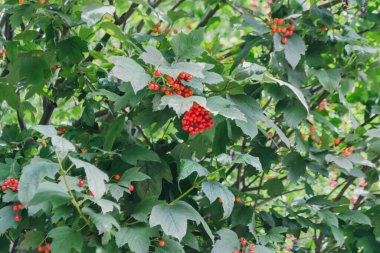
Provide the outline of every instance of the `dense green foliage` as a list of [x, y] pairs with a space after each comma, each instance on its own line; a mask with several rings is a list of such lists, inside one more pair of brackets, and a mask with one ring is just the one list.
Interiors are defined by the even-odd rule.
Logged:
[[225, 0], [108, 0], [46, 0], [2, 0], [0, 7], [0, 48], [1, 52], [0, 105], [0, 178], [2, 185], [0, 196], [0, 252], [105, 253], [130, 252], [145, 253], [210, 252], [215, 253], [328, 252], [379, 253], [380, 243], [379, 161], [380, 155], [380, 56], [380, 1], [344, 0], [275, 0], [271, 1]]

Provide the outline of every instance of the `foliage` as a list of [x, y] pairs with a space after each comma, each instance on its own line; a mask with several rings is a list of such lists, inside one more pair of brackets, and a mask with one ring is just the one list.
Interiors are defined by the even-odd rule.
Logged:
[[3, 182], [0, 197], [0, 252], [50, 252], [54, 253], [97, 252], [171, 252], [265, 253], [278, 252], [377, 252], [380, 245], [379, 161], [380, 155], [380, 69], [379, 52], [380, 30], [379, 1], [335, 1], [297, 0], [249, 1], [245, 0], [111, 1], [5, 0], [0, 6], [1, 93], [0, 178]]

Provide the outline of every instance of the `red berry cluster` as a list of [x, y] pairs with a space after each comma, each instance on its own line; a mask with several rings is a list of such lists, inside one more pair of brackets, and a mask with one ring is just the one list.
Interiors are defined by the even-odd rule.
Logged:
[[42, 245], [37, 248], [38, 252], [40, 252], [49, 253], [50, 251], [50, 246], [52, 246], [48, 243], [46, 243], [44, 248]]
[[13, 191], [17, 191], [19, 186], [19, 181], [17, 179], [11, 178], [9, 180], [5, 179], [5, 181], [4, 179], [1, 187], [2, 191], [7, 191], [5, 190], [9, 189]]
[[[22, 204], [20, 203], [21, 204], [13, 205], [12, 208], [15, 213], [16, 212], [20, 211], [24, 208]], [[20, 222], [21, 220], [21, 216], [18, 214], [16, 214], [14, 218], [14, 219], [16, 222]]]
[[[172, 76], [166, 76], [166, 79], [168, 87], [164, 85], [161, 87], [161, 91], [168, 95], [176, 94], [181, 96], [184, 97], [189, 97], [193, 95], [193, 91], [185, 86], [182, 82], [183, 80], [188, 81], [192, 80], [193, 76], [184, 72], [181, 72], [175, 80]], [[159, 85], [155, 83], [151, 83], [148, 85], [148, 89], [152, 90], [156, 90], [156, 91], [160, 89]], [[161, 76], [161, 72], [157, 69], [154, 74], [157, 77]]]
[[2, 56], [6, 54], [6, 48], [5, 50], [4, 46], [0, 52], [0, 56]]
[[289, 25], [286, 24], [287, 22], [286, 20], [279, 18], [274, 18], [273, 20], [273, 24], [272, 22], [268, 20], [265, 24], [269, 27], [271, 27], [271, 33], [273, 34], [278, 33], [282, 34], [283, 37], [281, 41], [284, 44], [288, 43], [287, 42], [287, 38], [285, 37], [289, 37], [293, 35], [295, 27], [293, 24], [293, 20], [292, 19], [288, 20], [288, 23]]
[[67, 130], [64, 126], [63, 128], [62, 128], [56, 132], [58, 133], [56, 134], [60, 135], [65, 134]]
[[214, 125], [212, 116], [210, 118], [211, 113], [203, 107], [199, 105], [196, 103], [194, 103], [190, 110], [186, 111], [184, 116], [182, 120], [183, 130], [186, 131], [190, 132], [190, 135], [194, 135], [198, 132], [203, 133], [204, 130], [207, 130]]
[[[156, 27], [152, 29], [152, 32], [157, 34], [161, 34], [162, 32], [161, 26], [162, 24], [160, 21], [156, 23]], [[165, 34], [169, 34], [170, 33], [170, 29], [169, 28], [165, 28], [164, 31]], [[179, 31], [176, 29], [174, 29], [178, 31], [174, 33], [176, 33]]]
[[[240, 242], [242, 249], [241, 247], [241, 251], [236, 250], [232, 253], [246, 253], [247, 251], [243, 249], [247, 246], [247, 240], [243, 238], [243, 240], [242, 238]], [[249, 248], [248, 253], [254, 253], [254, 249], [256, 248], [256, 245], [253, 244], [249, 246]]]
[[352, 152], [352, 148], [350, 147], [347, 148], [342, 151], [342, 153], [345, 157], [349, 157]]

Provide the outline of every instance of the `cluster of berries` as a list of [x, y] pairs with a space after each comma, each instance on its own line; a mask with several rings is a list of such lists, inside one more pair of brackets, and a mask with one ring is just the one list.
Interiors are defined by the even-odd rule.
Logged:
[[293, 20], [292, 19], [288, 20], [288, 23], [289, 25], [286, 24], [287, 22], [286, 20], [279, 18], [274, 18], [273, 20], [273, 24], [272, 22], [268, 20], [265, 24], [269, 27], [271, 27], [271, 33], [273, 34], [278, 33], [282, 34], [283, 37], [281, 41], [284, 44], [288, 43], [287, 42], [287, 38], [285, 37], [289, 37], [293, 35], [295, 27], [293, 24]]
[[[247, 245], [247, 240], [243, 238], [242, 238], [240, 242], [242, 248], [245, 248]], [[256, 245], [253, 244], [249, 246], [249, 248], [248, 253], [254, 253], [254, 249], [256, 248]], [[247, 251], [242, 249], [241, 250], [241, 251], [236, 250], [232, 253], [244, 253]]]
[[56, 132], [58, 133], [56, 134], [60, 135], [65, 134], [67, 130], [64, 126], [63, 128], [62, 128]]
[[[46, 0], [39, 0], [40, 5], [41, 4], [45, 4], [46, 2]], [[25, 4], [25, 0], [19, 0], [20, 5], [21, 5]]]
[[352, 148], [350, 147], [347, 148], [342, 151], [342, 153], [345, 157], [349, 157], [352, 152]]
[[184, 116], [182, 120], [182, 130], [187, 131], [191, 134], [189, 135], [194, 135], [198, 132], [203, 133], [204, 130], [207, 130], [214, 125], [212, 116], [210, 118], [211, 113], [203, 107], [199, 105], [196, 103], [194, 103], [190, 110], [186, 111]]
[[[20, 203], [21, 204], [13, 205], [12, 208], [15, 213], [16, 212], [20, 211], [24, 208], [22, 204]], [[21, 216], [18, 214], [16, 214], [14, 218], [14, 219], [16, 222], [20, 222], [21, 220]]]
[[50, 246], [52, 246], [48, 243], [46, 243], [44, 248], [42, 245], [37, 248], [38, 252], [40, 252], [49, 253], [50, 251]]
[[318, 111], [323, 111], [324, 110], [327, 103], [327, 101], [328, 100], [324, 99], [319, 103], [318, 107]]
[[367, 186], [367, 183], [365, 179], [363, 177], [360, 181], [360, 185], [359, 183], [360, 187], [364, 187], [363, 188]]
[[[157, 91], [161, 89], [161, 91], [168, 95], [176, 94], [181, 96], [184, 97], [189, 97], [193, 95], [193, 91], [185, 86], [184, 84], [183, 86], [182, 80], [189, 81], [191, 81], [193, 77], [191, 75], [181, 71], [175, 80], [172, 76], [166, 76], [166, 80], [169, 87], [165, 86], [160, 87], [159, 85], [155, 83], [151, 83], [148, 85], [148, 89]], [[161, 72], [157, 69], [154, 74], [157, 77], [161, 76]]]
[[5, 50], [4, 46], [0, 52], [0, 57], [6, 54], [6, 48]]
[[[162, 24], [160, 21], [156, 23], [156, 27], [152, 29], [152, 32], [156, 34], [160, 34], [162, 33], [162, 29], [161, 28]], [[164, 31], [165, 34], [169, 34], [170, 33], [170, 29], [169, 28], [165, 28]], [[176, 34], [178, 33], [178, 30], [177, 29], [173, 29], [173, 33]]]
[[19, 186], [19, 181], [17, 179], [11, 178], [10, 177], [9, 182], [7, 179], [3, 180], [3, 182], [1, 188], [2, 191], [7, 191], [5, 190], [9, 189], [13, 191], [17, 191]]

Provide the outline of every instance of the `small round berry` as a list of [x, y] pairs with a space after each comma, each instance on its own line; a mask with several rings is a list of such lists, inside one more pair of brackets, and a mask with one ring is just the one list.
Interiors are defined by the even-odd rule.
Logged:
[[347, 150], [347, 152], [351, 153], [352, 152], [352, 148], [350, 147], [349, 147], [345, 150]]
[[12, 208], [14, 212], [18, 211], [19, 210], [18, 205], [14, 205]]
[[302, 139], [306, 139], [307, 135], [303, 133], [302, 132], [301, 137]]
[[320, 145], [322, 144], [322, 140], [318, 140], [317, 144]]
[[256, 247], [255, 243], [254, 245], [253, 243], [250, 247], [251, 250], [254, 250]]
[[161, 23], [162, 24], [160, 21], [156, 23], [157, 28], [158, 27], [161, 27]]
[[154, 75], [157, 77], [161, 76], [161, 72], [159, 70], [155, 70]]
[[87, 154], [87, 149], [82, 149], [81, 152], [81, 154]]
[[321, 28], [321, 31], [325, 32], [326, 30], [327, 32], [328, 28], [324, 26], [324, 27]]
[[24, 208], [23, 204], [19, 203], [21, 204], [18, 204], [18, 210], [22, 210]]
[[48, 242], [45, 246], [46, 249], [50, 249], [51, 244], [49, 243]]
[[164, 240], [160, 240], [159, 243], [160, 246], [163, 247], [165, 246], [165, 241]]
[[121, 177], [119, 174], [117, 174], [114, 176], [115, 180], [119, 181]]
[[81, 179], [80, 179], [78, 183], [78, 186], [81, 187], [85, 184], [85, 180]]
[[238, 195], [235, 199], [235, 202], [240, 203], [241, 203], [241, 199]]
[[314, 142], [316, 140], [316, 136], [315, 135], [311, 135], [310, 137]]
[[241, 244], [243, 247], [247, 245], [247, 243], [246, 239], [241, 239]]
[[287, 42], [287, 37], [286, 39], [285, 37], [281, 39], [282, 44], [286, 44]]
[[340, 143], [340, 139], [335, 139], [334, 142], [335, 145], [339, 145]]
[[189, 24], [186, 24], [186, 28], [189, 29], [191, 29], [191, 24], [187, 23]]
[[135, 189], [134, 185], [130, 185], [129, 188], [129, 189], [132, 193]]
[[6, 191], [7, 190], [7, 186], [3, 185], [2, 185], [1, 189], [3, 190], [1, 191]]
[[20, 222], [21, 220], [21, 216], [20, 215], [16, 215], [14, 218], [14, 219], [16, 222]]
[[41, 246], [39, 246], [37, 250], [39, 251], [37, 252], [43, 252], [44, 250], [45, 249]]
[[221, 199], [219, 196], [218, 201], [219, 203], [223, 203], [222, 197]]
[[173, 33], [176, 34], [178, 33], [178, 29], [173, 29]]
[[170, 33], [170, 29], [168, 28], [165, 29], [165, 34], [169, 34]]

